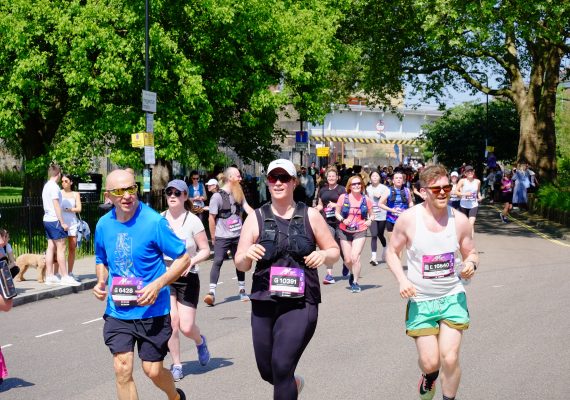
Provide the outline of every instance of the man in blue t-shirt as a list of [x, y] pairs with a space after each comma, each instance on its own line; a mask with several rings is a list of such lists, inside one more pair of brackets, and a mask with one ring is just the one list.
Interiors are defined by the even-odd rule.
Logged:
[[[176, 388], [171, 373], [162, 365], [168, 350], [168, 344], [172, 331], [170, 320], [170, 299], [168, 285], [179, 277], [191, 264], [184, 244], [174, 233], [166, 220], [152, 209], [138, 201], [136, 184], [132, 173], [124, 170], [116, 170], [107, 175], [105, 196], [115, 207], [100, 219], [96, 227], [95, 238], [96, 269], [98, 282], [92, 291], [99, 300], [108, 300], [104, 318], [104, 340], [113, 355], [118, 395], [118, 399], [137, 399], [137, 394], [133, 376], [134, 346], [136, 342], [144, 371], [156, 386], [166, 393], [169, 400], [185, 400], [185, 392]], [[175, 260], [167, 272], [163, 259], [164, 254]]]

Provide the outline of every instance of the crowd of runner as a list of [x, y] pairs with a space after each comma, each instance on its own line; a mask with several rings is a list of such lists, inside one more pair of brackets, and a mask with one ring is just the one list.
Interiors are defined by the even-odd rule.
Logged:
[[[138, 395], [133, 376], [134, 348], [136, 344], [145, 374], [172, 400], [185, 399], [185, 393], [173, 383], [183, 378], [180, 350], [180, 332], [195, 343], [200, 364], [206, 366], [211, 358], [206, 337], [199, 329], [196, 319], [200, 288], [199, 264], [211, 255], [204, 220], [208, 225], [214, 252], [208, 293], [203, 300], [208, 306], [216, 306], [216, 289], [222, 265], [229, 257], [236, 266], [239, 300], [251, 303], [253, 349], [261, 378], [274, 386], [274, 399], [297, 399], [305, 380], [296, 373], [296, 367], [316, 329], [321, 292], [318, 267], [325, 267], [323, 285], [335, 284], [333, 267], [339, 258], [353, 294], [362, 292], [358, 282], [362, 265], [361, 256], [369, 231], [372, 267], [385, 262], [398, 281], [400, 296], [409, 300], [405, 311], [406, 334], [415, 340], [421, 372], [418, 393], [420, 399], [433, 399], [437, 381], [440, 376], [443, 400], [455, 399], [460, 380], [459, 353], [463, 331], [469, 327], [469, 314], [463, 282], [473, 277], [480, 263], [474, 244], [474, 226], [479, 205], [485, 192], [495, 201], [502, 200], [505, 204], [500, 216], [506, 223], [512, 204], [525, 205], [527, 189], [536, 184], [524, 163], [499, 175], [493, 169], [481, 180], [476, 178], [474, 167], [466, 165], [452, 172], [439, 165], [410, 167], [348, 168], [338, 165], [318, 170], [314, 165], [299, 171], [289, 160], [279, 159], [270, 163], [259, 184], [268, 191], [264, 204], [254, 210], [248, 203], [241, 184], [241, 172], [234, 166], [202, 185], [198, 173], [192, 172], [190, 182], [177, 179], [168, 182], [165, 192], [168, 208], [160, 215], [138, 200], [135, 176], [129, 170], [115, 170], [107, 176], [105, 196], [114, 207], [99, 220], [95, 233], [95, 247], [98, 283], [93, 290], [95, 297], [106, 302], [104, 340], [112, 354], [119, 399], [137, 399]], [[246, 292], [246, 272], [253, 269], [251, 293]], [[163, 366], [168, 351], [173, 359], [170, 371]]]

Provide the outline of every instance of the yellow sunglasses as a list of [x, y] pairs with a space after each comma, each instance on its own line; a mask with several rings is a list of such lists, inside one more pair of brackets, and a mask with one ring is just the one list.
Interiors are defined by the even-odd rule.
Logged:
[[125, 188], [118, 188], [110, 190], [107, 190], [108, 193], [114, 196], [121, 197], [126, 193], [130, 195], [135, 195], [137, 192], [138, 188], [136, 184], [135, 185]]

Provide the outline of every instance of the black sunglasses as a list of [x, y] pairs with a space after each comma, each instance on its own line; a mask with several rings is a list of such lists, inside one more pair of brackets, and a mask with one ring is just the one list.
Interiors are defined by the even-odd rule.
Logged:
[[267, 177], [268, 182], [272, 184], [275, 184], [278, 180], [282, 183], [286, 183], [290, 182], [293, 178], [288, 174], [269, 174]]
[[165, 192], [166, 196], [169, 197], [173, 195], [173, 193], [175, 197], [180, 197], [182, 194], [182, 192], [176, 189], [167, 188]]

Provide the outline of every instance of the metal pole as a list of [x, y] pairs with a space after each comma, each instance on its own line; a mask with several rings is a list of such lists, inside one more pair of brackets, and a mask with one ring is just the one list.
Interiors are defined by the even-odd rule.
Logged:
[[150, 83], [149, 57], [149, 6], [150, 8], [149, 0], [145, 0], [145, 90], [149, 91]]

